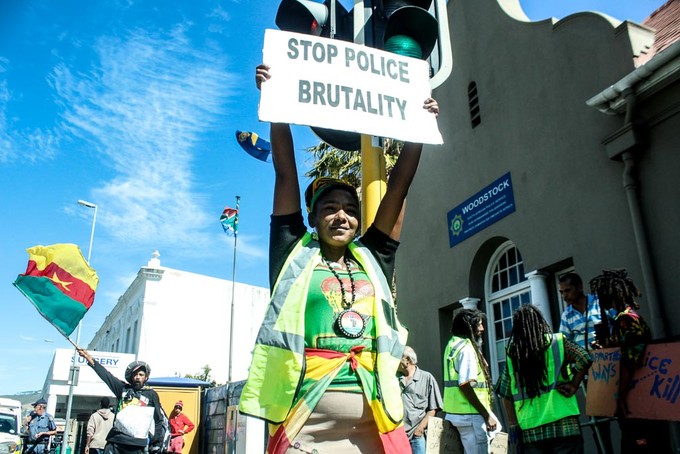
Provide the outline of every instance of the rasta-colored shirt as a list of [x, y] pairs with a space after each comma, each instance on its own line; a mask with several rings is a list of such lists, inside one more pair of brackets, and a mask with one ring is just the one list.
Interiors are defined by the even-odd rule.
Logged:
[[[335, 321], [339, 313], [344, 310], [343, 303], [342, 290], [346, 291], [344, 300], [351, 305], [352, 297], [352, 284], [348, 272], [336, 267], [336, 271], [342, 282], [342, 286], [336, 276], [331, 272], [326, 263], [322, 262], [315, 268], [309, 288], [305, 316], [305, 347], [331, 350], [348, 353], [353, 346], [362, 345], [365, 352], [374, 352], [375, 332], [373, 309], [374, 289], [366, 274], [355, 262], [351, 261], [350, 271], [354, 282], [354, 295], [355, 302], [351, 307], [363, 317], [365, 322], [365, 330], [361, 338], [353, 339], [338, 335], [335, 326]], [[353, 371], [348, 361], [343, 367], [330, 385], [328, 389], [356, 392], [361, 392], [360, 380], [357, 373]]]
[[621, 360], [623, 365], [632, 369], [636, 369], [642, 366], [644, 353], [646, 344], [650, 342], [651, 338], [651, 332], [648, 326], [639, 314], [628, 305], [625, 310], [621, 312], [616, 316], [612, 329], [612, 335], [610, 339], [610, 346], [617, 346], [621, 347]]
[[[350, 339], [338, 334], [334, 327], [336, 317], [342, 310], [342, 296], [338, 280], [323, 261], [314, 270], [308, 291], [305, 313], [305, 347], [346, 352], [358, 345], [363, 345], [366, 352], [375, 352], [375, 329], [372, 311], [375, 291], [364, 270], [360, 268], [355, 260], [351, 260], [351, 271], [355, 284], [355, 302], [352, 308], [364, 317], [366, 325], [364, 333], [360, 339]], [[300, 211], [289, 215], [272, 216], [270, 239], [270, 283], [272, 287], [292, 247], [307, 231]], [[391, 282], [394, 269], [395, 254], [399, 243], [371, 227], [362, 238], [362, 242], [369, 247], [389, 282]], [[335, 390], [362, 392], [358, 375], [347, 362], [328, 388]], [[351, 302], [351, 284], [347, 270], [337, 268], [336, 271], [341, 279], [346, 295], [346, 301]]]

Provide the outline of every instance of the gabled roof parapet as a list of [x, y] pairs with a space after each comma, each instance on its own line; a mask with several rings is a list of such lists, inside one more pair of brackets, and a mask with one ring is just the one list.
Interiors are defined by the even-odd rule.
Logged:
[[552, 25], [553, 30], [573, 25], [582, 20], [591, 20], [594, 18], [598, 18], [609, 25], [612, 29], [616, 37], [625, 34], [631, 45], [631, 55], [634, 60], [644, 55], [652, 49], [655, 39], [655, 29], [648, 26], [627, 20], [622, 21], [606, 14], [595, 11], [586, 11], [573, 13], [561, 19], [557, 19], [553, 17], [537, 21], [532, 21], [527, 17], [518, 0], [495, 0], [505, 14], [511, 18], [520, 22], [524, 22], [528, 25], [543, 25], [547, 23]]
[[656, 33], [654, 29], [638, 23], [630, 21], [625, 21], [617, 27], [616, 32], [617, 34], [626, 33], [631, 43], [631, 46], [634, 59], [638, 58], [642, 55], [647, 54], [654, 45]]
[[523, 22], [531, 22], [529, 18], [526, 15], [520, 4], [519, 0], [497, 0], [498, 4], [505, 13], [505, 14], [514, 19]]

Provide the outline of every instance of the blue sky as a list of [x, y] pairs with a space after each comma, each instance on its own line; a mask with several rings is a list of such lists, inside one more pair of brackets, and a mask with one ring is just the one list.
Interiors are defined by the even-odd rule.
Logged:
[[[258, 123], [254, 67], [260, 62], [264, 30], [273, 27], [279, 0], [154, 1], [118, 0], [97, 1], [3, 0], [0, 4], [0, 188], [4, 212], [0, 226], [0, 317], [3, 329], [0, 351], [0, 395], [41, 388], [55, 348], [70, 346], [11, 284], [28, 263], [25, 249], [36, 244], [77, 243], [87, 257], [93, 211], [76, 203], [81, 198], [99, 206], [91, 262], [101, 278], [94, 306], [83, 320], [81, 344], [86, 345], [136, 274], [157, 249], [163, 266], [231, 279], [234, 240], [224, 235], [218, 219], [225, 205], [234, 206], [236, 194], [241, 196], [236, 280], [267, 287], [267, 247], [273, 176], [272, 166], [245, 155], [234, 139], [235, 129], [255, 131], [266, 137], [269, 127]], [[525, 11], [532, 20], [564, 16], [575, 11], [598, 10], [620, 19], [641, 21], [664, 2], [660, 0], [520, 0]], [[294, 128], [301, 176], [307, 166], [305, 148], [318, 142], [306, 128]]]

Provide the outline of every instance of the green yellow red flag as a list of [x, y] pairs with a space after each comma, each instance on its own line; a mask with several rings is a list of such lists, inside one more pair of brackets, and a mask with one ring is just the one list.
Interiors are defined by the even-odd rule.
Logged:
[[94, 301], [95, 292], [99, 279], [95, 271], [88, 264], [77, 245], [73, 244], [54, 244], [46, 246], [39, 245], [28, 249], [29, 259], [28, 265], [25, 273], [18, 276], [14, 284], [31, 302], [43, 317], [59, 330], [67, 338], [74, 330]]

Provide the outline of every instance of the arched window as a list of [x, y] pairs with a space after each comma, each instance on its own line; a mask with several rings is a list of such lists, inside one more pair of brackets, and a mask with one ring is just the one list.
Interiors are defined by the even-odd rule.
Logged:
[[512, 241], [507, 241], [500, 246], [491, 258], [486, 274], [487, 328], [489, 343], [491, 373], [495, 380], [505, 366], [506, 356], [505, 350], [512, 327], [512, 314], [521, 304], [531, 304], [531, 294], [530, 285], [525, 275], [523, 260], [521, 254]]

